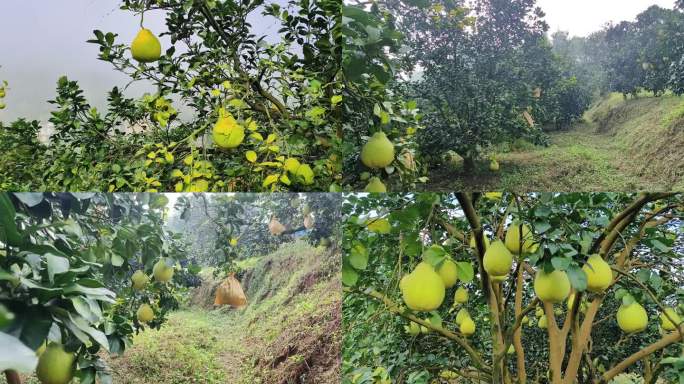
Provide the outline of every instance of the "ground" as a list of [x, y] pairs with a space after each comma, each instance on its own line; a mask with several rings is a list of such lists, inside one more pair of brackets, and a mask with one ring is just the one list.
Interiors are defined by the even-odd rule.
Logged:
[[498, 147], [492, 153], [500, 163], [501, 169], [497, 174], [488, 171], [488, 160], [478, 163], [475, 173], [467, 174], [461, 169], [445, 166], [434, 169], [430, 176], [431, 181], [422, 189], [442, 191], [465, 190], [564, 191], [648, 190], [653, 191], [677, 190], [684, 188], [684, 104], [684, 98], [670, 95], [658, 98], [642, 96], [636, 99], [624, 100], [621, 95], [614, 94], [604, 99], [589, 110], [582, 120], [566, 131], [549, 133], [550, 143], [549, 147], [533, 146], [524, 142]]
[[[112, 372], [114, 384], [182, 384], [191, 383], [214, 384], [306, 384], [339, 382], [340, 373], [340, 353], [341, 285], [339, 277], [340, 251], [319, 247], [315, 248], [301, 242], [286, 244], [273, 254], [249, 260], [243, 264], [251, 267], [239, 276], [249, 302], [246, 309], [237, 310], [227, 307], [213, 308], [213, 290], [218, 282], [206, 273], [203, 285], [192, 292], [182, 310], [171, 313], [168, 320], [160, 330], [146, 330], [134, 337], [133, 344], [122, 357], [105, 357]], [[34, 377], [24, 377], [24, 384], [39, 384]]]

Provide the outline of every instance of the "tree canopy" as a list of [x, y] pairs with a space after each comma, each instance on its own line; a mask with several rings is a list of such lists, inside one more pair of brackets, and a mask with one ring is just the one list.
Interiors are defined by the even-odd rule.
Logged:
[[[681, 352], [684, 323], [672, 328], [663, 322], [671, 317], [677, 325], [684, 309], [684, 265], [682, 261], [682, 196], [670, 194], [550, 193], [517, 195], [508, 193], [444, 194], [422, 193], [401, 195], [347, 195], [342, 211], [345, 216], [343, 272], [345, 295], [343, 310], [345, 338], [343, 361], [344, 383], [406, 382], [411, 383], [448, 382], [458, 377], [463, 382], [509, 383], [513, 382], [606, 383], [625, 371], [643, 376], [648, 384], [661, 378], [671, 383], [683, 377]], [[645, 323], [628, 332], [619, 315], [623, 308], [645, 308]], [[510, 254], [510, 264], [493, 265], [491, 259]], [[599, 288], [594, 274], [609, 265]], [[554, 283], [543, 288], [545, 278]], [[411, 284], [418, 284], [419, 290], [411, 291]]]

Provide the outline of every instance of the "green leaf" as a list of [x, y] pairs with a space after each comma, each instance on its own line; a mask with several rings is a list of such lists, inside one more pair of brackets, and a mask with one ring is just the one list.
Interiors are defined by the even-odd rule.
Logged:
[[50, 253], [45, 255], [46, 258], [48, 275], [50, 282], [54, 282], [54, 275], [64, 273], [68, 271], [70, 266], [69, 260], [63, 257], [57, 256]]
[[342, 272], [342, 281], [344, 285], [348, 286], [352, 286], [356, 285], [357, 281], [358, 281], [359, 275], [354, 269], [346, 265], [343, 265]]
[[365, 270], [367, 266], [368, 262], [368, 252], [364, 245], [359, 242], [355, 242], [352, 247], [350, 251], [349, 262], [355, 269], [360, 270]]
[[585, 273], [582, 269], [575, 265], [570, 265], [566, 270], [569, 279], [572, 286], [578, 291], [582, 291], [586, 290], [587, 286], [587, 277]]
[[464, 283], [468, 283], [472, 281], [474, 277], [474, 270], [473, 265], [469, 262], [459, 262], [461, 261], [455, 263], [456, 265], [458, 275], [458, 279]]

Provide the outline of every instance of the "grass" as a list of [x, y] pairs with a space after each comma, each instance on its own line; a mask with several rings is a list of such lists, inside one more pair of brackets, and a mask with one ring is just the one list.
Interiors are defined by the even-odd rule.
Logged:
[[478, 164], [474, 174], [465, 174], [462, 170], [444, 169], [435, 169], [425, 190], [501, 190], [524, 191], [633, 191], [640, 190], [659, 191], [684, 189], [684, 98], [671, 95], [655, 98], [642, 94], [639, 98], [626, 100], [619, 94], [611, 94], [596, 104], [585, 114], [584, 119], [567, 131], [550, 133], [550, 147], [539, 147], [520, 141], [497, 147], [493, 152], [501, 166], [500, 172], [495, 174], [488, 170], [488, 163], [484, 161]]

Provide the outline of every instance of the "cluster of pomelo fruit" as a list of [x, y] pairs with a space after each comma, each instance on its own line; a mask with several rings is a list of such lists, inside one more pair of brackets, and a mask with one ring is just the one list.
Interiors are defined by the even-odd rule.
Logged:
[[[408, 274], [401, 279], [400, 287], [404, 303], [410, 309], [417, 312], [429, 312], [438, 309], [443, 303], [447, 289], [455, 285], [457, 281], [456, 264], [448, 257], [437, 268], [423, 260]], [[485, 251], [483, 259], [483, 267], [493, 284], [499, 284], [507, 279], [513, 265], [514, 255], [537, 253], [540, 244], [534, 240], [533, 232], [526, 224], [514, 222], [509, 225], [503, 241], [497, 239], [490, 242], [486, 235], [482, 234]], [[566, 301], [568, 311], [572, 310], [576, 296], [567, 273], [560, 269], [548, 270], [541, 268], [535, 272], [533, 287], [535, 294], [542, 302], [556, 304]], [[612, 268], [598, 253], [588, 257], [582, 269], [586, 276], [587, 284], [586, 291], [592, 294], [603, 294], [612, 284], [614, 280]], [[624, 300], [616, 315], [618, 325], [625, 333], [633, 333], [645, 330], [648, 325], [648, 316], [643, 306], [631, 298]], [[458, 312], [455, 320], [462, 335], [471, 336], [477, 327], [466, 308], [461, 308]], [[672, 331], [682, 324], [681, 318], [674, 308], [667, 308], [660, 316], [661, 328], [666, 331]], [[468, 300], [469, 294], [465, 287], [459, 287], [454, 294], [454, 305], [464, 305]], [[537, 308], [536, 313], [538, 328], [548, 328], [548, 319], [542, 308]], [[583, 300], [579, 305], [579, 310], [584, 313], [587, 309], [587, 302]], [[469, 245], [477, 252], [475, 238], [471, 235]], [[526, 315], [522, 320], [522, 324], [530, 325], [531, 321]], [[407, 329], [411, 335], [415, 333], [414, 325], [410, 325]], [[564, 313], [560, 307], [553, 312], [558, 316]], [[436, 244], [431, 247], [441, 247]]]

